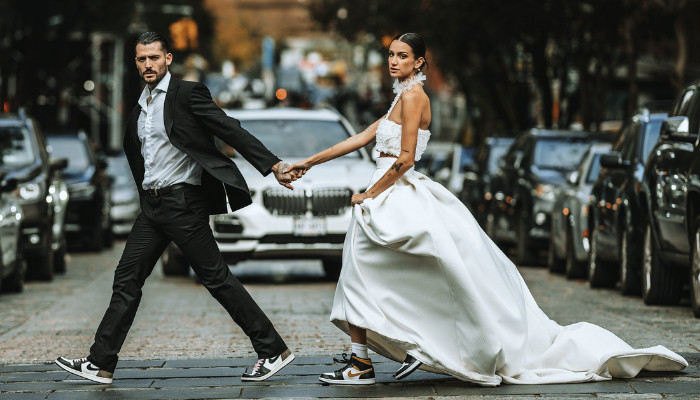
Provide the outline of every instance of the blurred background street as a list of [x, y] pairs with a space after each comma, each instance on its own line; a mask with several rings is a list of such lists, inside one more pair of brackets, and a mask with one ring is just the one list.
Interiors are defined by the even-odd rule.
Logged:
[[[386, 61], [387, 48], [396, 33], [420, 32], [428, 43], [426, 88], [432, 112], [430, 143], [415, 169], [444, 185], [464, 203], [490, 237], [515, 261], [542, 309], [559, 324], [587, 321], [607, 328], [637, 348], [660, 344], [683, 354], [700, 354], [700, 41], [700, 2], [679, 0], [506, 0], [494, 2], [471, 0], [210, 0], [38, 1], [0, 0], [0, 367], [0, 383], [14, 365], [27, 362], [41, 365], [62, 354], [84, 356], [109, 299], [114, 269], [140, 207], [137, 189], [122, 149], [125, 122], [144, 87], [134, 67], [134, 42], [140, 33], [156, 30], [170, 39], [174, 61], [169, 72], [183, 79], [205, 83], [217, 103], [283, 160], [298, 161], [356, 133], [384, 115], [394, 97]], [[259, 173], [231, 148], [219, 142], [220, 150], [235, 161], [250, 187], [253, 204], [238, 211], [210, 217], [210, 225], [223, 256], [299, 356], [327, 356], [346, 351], [347, 338], [328, 321], [350, 210], [350, 197], [365, 190], [377, 156], [372, 144], [311, 171], [289, 192]], [[170, 245], [144, 287], [144, 299], [122, 353], [123, 360], [253, 357], [250, 343], [195, 278], [177, 246]], [[681, 378], [697, 379], [697, 367]]]

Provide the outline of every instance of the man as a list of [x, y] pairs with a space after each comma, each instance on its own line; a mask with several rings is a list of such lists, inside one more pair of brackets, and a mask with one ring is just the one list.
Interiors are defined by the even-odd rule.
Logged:
[[232, 275], [219, 250], [209, 226], [209, 214], [227, 213], [226, 196], [231, 210], [237, 210], [253, 202], [243, 177], [233, 162], [216, 149], [215, 136], [232, 147], [264, 175], [272, 172], [280, 184], [290, 189], [294, 176], [283, 172], [288, 164], [283, 163], [253, 136], [241, 127], [239, 121], [229, 117], [215, 105], [207, 88], [200, 83], [182, 81], [170, 75], [168, 68], [172, 61], [167, 40], [156, 32], [145, 32], [136, 41], [136, 67], [147, 85], [129, 119], [124, 138], [124, 149], [140, 193], [141, 212], [136, 219], [115, 272], [112, 297], [108, 308], [97, 330], [89, 356], [78, 359], [57, 358], [56, 364], [68, 372], [96, 382], [111, 383], [120, 350], [135, 316], [142, 294], [141, 288], [162, 253], [172, 240], [181, 249], [201, 282], [220, 303], [249, 337], [259, 359], [250, 373], [246, 370], [241, 379], [245, 381], [260, 381], [268, 378], [292, 361], [294, 357], [267, 317], [238, 280]]

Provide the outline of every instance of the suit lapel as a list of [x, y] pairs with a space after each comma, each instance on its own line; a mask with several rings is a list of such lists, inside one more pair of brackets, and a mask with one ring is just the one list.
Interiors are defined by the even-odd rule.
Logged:
[[171, 76], [170, 82], [168, 88], [165, 100], [164, 109], [164, 122], [167, 135], [170, 136], [170, 135], [174, 120], [173, 116], [174, 114], [174, 107], [176, 94], [179, 87], [178, 79]]

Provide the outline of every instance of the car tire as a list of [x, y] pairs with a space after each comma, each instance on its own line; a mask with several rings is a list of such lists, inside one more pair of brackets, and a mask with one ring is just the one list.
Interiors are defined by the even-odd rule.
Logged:
[[323, 267], [325, 274], [327, 280], [337, 281], [340, 275], [342, 267], [342, 258], [328, 258], [322, 260]]
[[696, 318], [700, 318], [700, 219], [695, 221], [695, 232], [691, 249], [692, 255], [691, 255], [690, 278], [690, 292], [691, 306], [693, 313]]
[[183, 254], [178, 250], [173, 249], [171, 246], [168, 246], [161, 256], [161, 260], [164, 276], [185, 276], [189, 275], [190, 266]]
[[558, 257], [556, 253], [554, 241], [552, 236], [550, 236], [550, 240], [548, 248], [548, 252], [547, 263], [549, 272], [554, 273], [561, 273], [565, 271], [565, 265], [566, 259]]
[[587, 275], [586, 266], [586, 262], [581, 262], [576, 259], [573, 240], [573, 234], [570, 229], [567, 231], [567, 235], [566, 240], [567, 248], [565, 266], [565, 274], [567, 279], [585, 279]]
[[18, 255], [14, 266], [15, 268], [13, 272], [2, 280], [2, 291], [7, 292], [15, 293], [19, 293], [23, 291], [24, 285], [24, 278], [26, 270], [26, 262], [18, 251], [17, 255]]
[[647, 220], [644, 225], [644, 238], [642, 268], [642, 297], [645, 303], [649, 305], [675, 305], [679, 303], [682, 295], [682, 280], [677, 272], [673, 270], [662, 261], [659, 256], [659, 251], [654, 242], [652, 229], [649, 221]]
[[535, 261], [535, 256], [531, 248], [529, 241], [527, 237], [527, 228], [525, 222], [524, 216], [521, 214], [519, 214], [517, 227], [518, 225], [517, 244], [517, 258], [519, 266], [526, 266], [533, 265]]
[[614, 270], [610, 264], [600, 260], [597, 253], [598, 233], [598, 226], [596, 224], [591, 231], [591, 239], [588, 272], [588, 278], [590, 286], [594, 288], [610, 288], [615, 286], [616, 282]]
[[65, 238], [63, 238], [60, 243], [59, 247], [54, 253], [54, 271], [58, 273], [64, 273], [66, 270], [66, 261], [67, 243]]
[[35, 254], [27, 254], [27, 269], [26, 276], [28, 280], [50, 281], [53, 279], [55, 270], [54, 267], [54, 255], [51, 246], [51, 230], [47, 228], [43, 241], [44, 245], [40, 251]]
[[634, 235], [628, 231], [627, 226], [621, 226], [621, 238], [619, 283], [622, 295], [637, 295], [641, 294], [641, 277], [639, 267], [641, 258], [638, 249], [634, 242]]

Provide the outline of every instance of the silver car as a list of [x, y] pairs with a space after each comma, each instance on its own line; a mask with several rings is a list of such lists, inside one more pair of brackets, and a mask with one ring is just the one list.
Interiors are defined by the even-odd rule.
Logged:
[[[327, 277], [336, 278], [340, 272], [343, 243], [351, 217], [350, 196], [365, 190], [376, 167], [364, 148], [311, 169], [302, 179], [295, 182], [293, 192], [280, 186], [271, 174], [264, 177], [233, 150], [222, 145], [222, 151], [234, 160], [248, 183], [254, 203], [233, 213], [211, 216], [210, 225], [222, 254], [229, 265], [247, 259], [302, 258], [322, 260]], [[354, 135], [352, 127], [342, 116], [331, 110], [309, 110], [277, 108], [262, 110], [231, 110], [226, 112], [241, 122], [242, 126], [259, 138], [272, 152], [285, 161], [294, 162], [312, 155]], [[165, 274], [184, 274], [188, 272], [187, 262], [172, 244], [161, 257]]]
[[113, 179], [111, 187], [111, 207], [110, 211], [112, 223], [112, 231], [115, 236], [123, 236], [129, 233], [140, 210], [139, 196], [137, 187], [134, 181], [132, 173], [125, 155], [122, 153], [119, 155], [111, 156], [106, 160], [108, 161], [107, 172]]
[[589, 245], [589, 233], [587, 232], [588, 206], [593, 184], [597, 179], [600, 168], [600, 156], [610, 151], [611, 143], [595, 143], [590, 148], [582, 160], [579, 168], [567, 177], [567, 182], [561, 190], [555, 200], [551, 216], [551, 232], [548, 253], [548, 265], [551, 272], [565, 272], [567, 278], [582, 278], [586, 276], [586, 264], [588, 259]]

